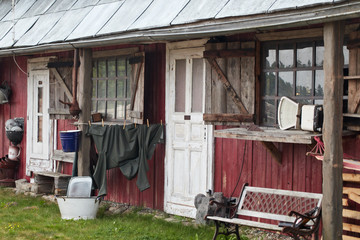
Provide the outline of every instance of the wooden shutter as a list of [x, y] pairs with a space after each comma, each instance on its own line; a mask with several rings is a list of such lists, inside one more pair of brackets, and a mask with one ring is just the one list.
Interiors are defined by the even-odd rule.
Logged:
[[218, 123], [231, 122], [253, 122], [253, 118], [255, 110], [255, 42], [223, 42], [221, 43], [207, 43], [205, 49], [204, 56], [207, 60], [206, 67], [206, 102], [204, 118], [206, 122]]
[[136, 53], [133, 57], [128, 60], [131, 65], [130, 85], [131, 93], [131, 100], [129, 106], [127, 119], [131, 119], [131, 122], [139, 124], [143, 124], [144, 106], [144, 81], [145, 59], [145, 55], [145, 52]]
[[53, 67], [49, 68], [50, 74], [50, 94], [49, 113], [52, 118], [58, 119], [71, 118], [69, 114], [69, 107], [59, 102], [59, 100], [66, 102], [72, 102], [71, 82], [72, 74], [72, 67], [62, 67], [60, 68]]

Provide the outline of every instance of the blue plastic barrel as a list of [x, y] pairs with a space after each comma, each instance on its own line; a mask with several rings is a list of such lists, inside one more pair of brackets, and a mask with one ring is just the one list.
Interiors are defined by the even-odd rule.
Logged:
[[79, 149], [80, 141], [80, 137], [81, 131], [79, 130], [70, 130], [68, 131], [60, 131], [60, 138], [62, 146], [64, 152], [77, 152]]

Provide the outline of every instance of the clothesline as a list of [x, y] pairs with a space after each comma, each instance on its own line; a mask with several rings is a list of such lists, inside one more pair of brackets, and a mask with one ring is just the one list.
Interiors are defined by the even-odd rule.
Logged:
[[[97, 125], [101, 124], [104, 128], [105, 124], [105, 123], [103, 120], [103, 118], [101, 122], [91, 122], [90, 119], [87, 123], [83, 122], [76, 122], [72, 124], [76, 126], [82, 125], [86, 125], [91, 126], [92, 124]], [[135, 128], [137, 124], [138, 123], [132, 123], [128, 124], [125, 119], [122, 125], [125, 126], [124, 127], [124, 129], [126, 125], [135, 124]], [[113, 125], [120, 125], [122, 124], [116, 123], [110, 122], [112, 123], [108, 124], [105, 125], [109, 125], [111, 127]], [[148, 128], [150, 126], [149, 121], [147, 118], [147, 124]], [[161, 119], [160, 125], [163, 125], [163, 123]], [[139, 125], [141, 125], [140, 123]], [[164, 125], [166, 125], [165, 123]]]

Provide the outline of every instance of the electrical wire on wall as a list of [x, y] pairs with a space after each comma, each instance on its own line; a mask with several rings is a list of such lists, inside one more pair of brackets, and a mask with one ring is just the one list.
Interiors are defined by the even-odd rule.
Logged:
[[[12, 0], [12, 11], [11, 9], [13, 17], [12, 21], [13, 25], [12, 30], [12, 36], [13, 44], [15, 44], [15, 0]], [[27, 72], [25, 71], [21, 68], [16, 60], [15, 56], [15, 52], [13, 55], [14, 64], [15, 63], [18, 69], [26, 75], [27, 75]]]

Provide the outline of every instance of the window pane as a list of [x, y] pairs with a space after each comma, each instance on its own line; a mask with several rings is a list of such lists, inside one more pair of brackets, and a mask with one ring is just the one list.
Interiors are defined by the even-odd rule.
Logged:
[[276, 46], [270, 46], [266, 48], [265, 47], [264, 55], [265, 53], [264, 60], [265, 58], [265, 63], [263, 64], [265, 67], [266, 68], [276, 68]]
[[296, 76], [296, 96], [311, 96], [312, 94], [312, 71], [297, 71]]
[[42, 116], [38, 116], [38, 129], [37, 138], [37, 142], [42, 142], [43, 140], [43, 118]]
[[97, 77], [97, 62], [95, 61], [93, 61], [92, 76], [93, 77]]
[[280, 45], [279, 46], [279, 68], [290, 68], [294, 66], [294, 49], [293, 51], [294, 45], [292, 44], [282, 44]]
[[301, 43], [303, 44], [298, 44], [297, 49], [297, 66], [300, 67], [312, 67], [312, 55], [313, 48], [311, 43]]
[[319, 70], [315, 71], [315, 96], [324, 96], [324, 71], [322, 70]]
[[112, 60], [108, 60], [108, 77], [115, 77], [116, 75], [116, 64], [115, 59], [110, 59]]
[[349, 63], [349, 51], [347, 47], [345, 46], [343, 46], [344, 61], [344, 65], [348, 65]]
[[98, 111], [96, 112], [102, 113], [104, 116], [106, 112], [106, 101], [98, 101], [98, 109], [97, 107]]
[[125, 96], [125, 91], [124, 80], [117, 80], [117, 97], [120, 98], [124, 98]]
[[294, 85], [293, 76], [293, 72], [280, 72], [279, 75], [279, 89], [278, 96], [293, 96], [294, 92]]
[[[132, 96], [131, 88], [130, 88], [131, 86], [130, 79], [129, 76], [126, 80], [126, 97], [129, 98]], [[125, 98], [125, 95], [124, 96]]]
[[44, 88], [40, 87], [38, 89], [38, 113], [43, 113], [43, 89]]
[[273, 96], [275, 95], [276, 79], [275, 72], [267, 72], [269, 73], [265, 73], [265, 82], [263, 86], [263, 92], [265, 96]]
[[106, 98], [106, 80], [98, 80], [98, 90], [97, 88], [98, 94], [98, 98]]
[[115, 98], [116, 96], [116, 80], [108, 80], [108, 98]]
[[92, 113], [98, 112], [96, 110], [97, 102], [98, 101], [92, 101]]
[[98, 97], [96, 95], [96, 85], [97, 81], [93, 81], [92, 90], [92, 97], [94, 98]]
[[125, 58], [118, 58], [117, 61], [117, 65], [118, 77], [126, 76], [126, 65]]
[[321, 45], [316, 46], [316, 66], [323, 66], [324, 56], [324, 47], [321, 43]]
[[183, 58], [182, 60], [176, 60], [175, 73], [175, 112], [185, 112], [185, 90], [186, 70], [186, 62]]
[[202, 108], [203, 104], [202, 105], [203, 97], [203, 72], [204, 68], [203, 59], [193, 59], [192, 78], [192, 112], [202, 112]]
[[121, 101], [117, 101], [117, 117], [115, 118], [120, 119], [125, 119], [125, 102]]
[[267, 125], [275, 125], [276, 123], [276, 109], [275, 100], [263, 100], [262, 103], [261, 113], [262, 123], [266, 124]]
[[107, 111], [106, 118], [109, 119], [114, 119], [115, 117], [115, 108], [116, 102], [114, 101], [107, 101]]
[[106, 77], [106, 61], [104, 60], [99, 60], [98, 63], [98, 77]]

